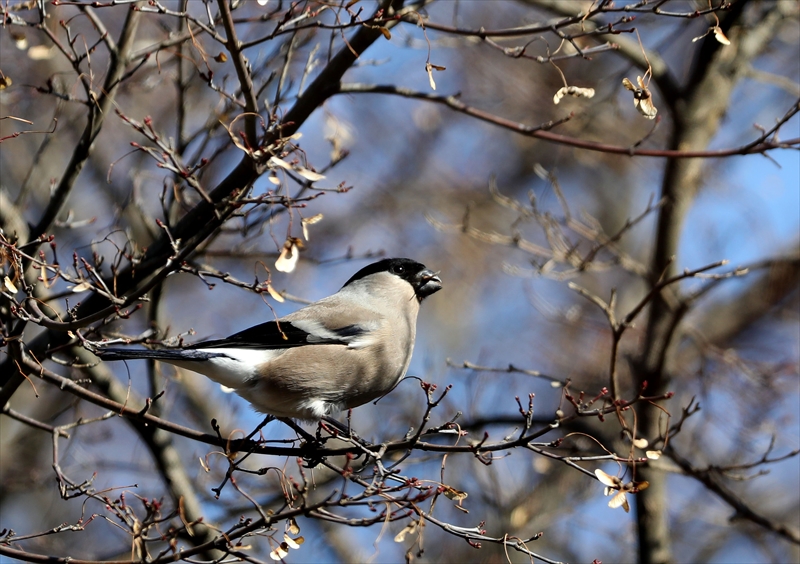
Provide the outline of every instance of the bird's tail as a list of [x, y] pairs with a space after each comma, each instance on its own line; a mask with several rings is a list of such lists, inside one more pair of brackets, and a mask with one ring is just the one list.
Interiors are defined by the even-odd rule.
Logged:
[[104, 360], [113, 360], [149, 359], [160, 360], [168, 362], [181, 361], [204, 361], [221, 355], [217, 353], [211, 353], [197, 350], [175, 349], [160, 349], [156, 350], [142, 349], [114, 348], [100, 348], [92, 352]]

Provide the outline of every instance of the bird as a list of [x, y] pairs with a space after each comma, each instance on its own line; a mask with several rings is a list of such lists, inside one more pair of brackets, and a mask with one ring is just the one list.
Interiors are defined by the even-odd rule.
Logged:
[[387, 258], [366, 266], [354, 274], [338, 292], [275, 320], [259, 324], [222, 339], [203, 341], [179, 348], [145, 349], [99, 348], [93, 352], [104, 361], [143, 359], [157, 360], [202, 374], [246, 399], [257, 411], [286, 420], [317, 421], [338, 412], [365, 404], [389, 393], [405, 375], [409, 366], [415, 341], [417, 317], [422, 300], [443, 288], [439, 274], [409, 258]]

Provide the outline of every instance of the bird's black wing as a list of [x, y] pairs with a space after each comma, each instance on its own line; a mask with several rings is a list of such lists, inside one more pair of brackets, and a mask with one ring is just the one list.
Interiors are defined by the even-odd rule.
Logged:
[[166, 362], [175, 361], [207, 361], [215, 358], [227, 356], [222, 352], [212, 352], [196, 350], [176, 349], [155, 349], [157, 350], [143, 349], [115, 348], [99, 348], [91, 352], [104, 360], [122, 360], [145, 359], [161, 360]]
[[229, 348], [279, 349], [310, 345], [325, 344], [337, 344], [346, 346], [354, 339], [366, 333], [368, 330], [358, 325], [351, 325], [335, 329], [312, 327], [307, 323], [298, 322], [307, 327], [303, 329], [288, 321], [270, 321], [249, 328], [223, 339], [205, 341], [193, 344], [185, 348], [192, 349]]

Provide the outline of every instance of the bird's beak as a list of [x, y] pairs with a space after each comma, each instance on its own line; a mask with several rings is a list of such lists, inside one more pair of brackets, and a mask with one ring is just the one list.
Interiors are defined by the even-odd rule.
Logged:
[[420, 301], [426, 297], [438, 291], [442, 288], [442, 282], [437, 273], [427, 269], [425, 269], [417, 274], [417, 288], [416, 292], [417, 296]]

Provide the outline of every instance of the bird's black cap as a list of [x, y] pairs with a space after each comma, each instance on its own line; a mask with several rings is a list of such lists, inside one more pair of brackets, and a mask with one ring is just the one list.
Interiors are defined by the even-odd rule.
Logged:
[[441, 281], [435, 273], [426, 268], [423, 264], [407, 258], [388, 258], [371, 264], [358, 271], [345, 283], [344, 287], [370, 275], [385, 272], [398, 276], [411, 284], [421, 299], [441, 289]]

